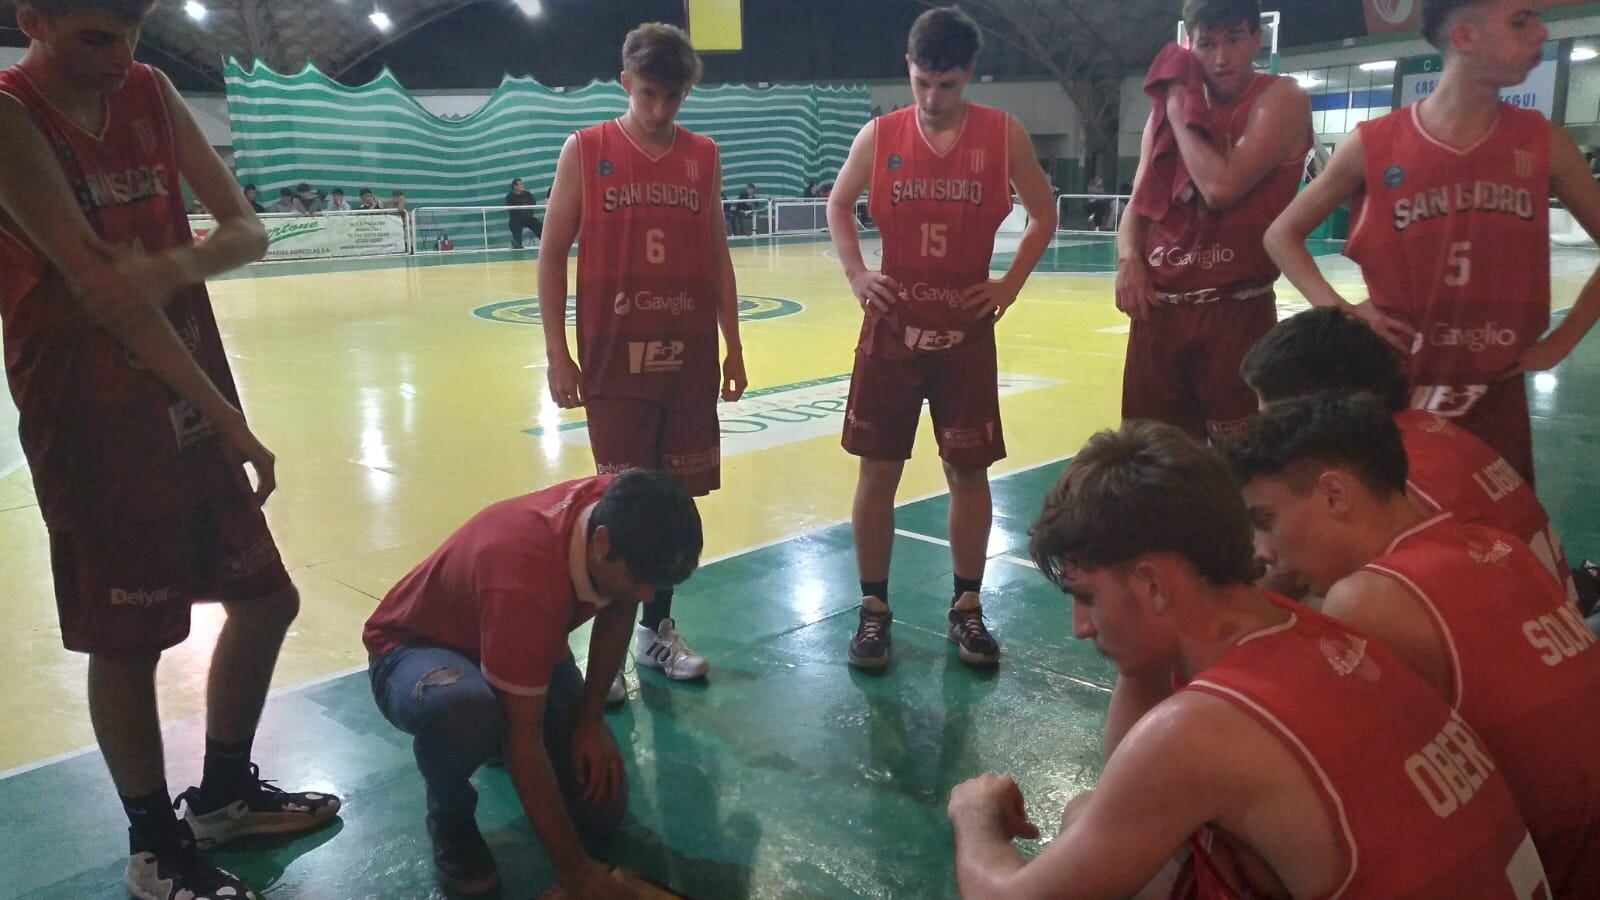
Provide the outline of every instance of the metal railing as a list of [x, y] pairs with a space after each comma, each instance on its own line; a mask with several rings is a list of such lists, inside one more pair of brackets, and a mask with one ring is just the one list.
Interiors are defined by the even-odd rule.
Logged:
[[536, 247], [541, 233], [546, 207], [541, 204], [532, 206], [456, 206], [418, 207], [407, 211], [413, 252], [419, 254], [454, 251], [505, 252]]
[[1057, 195], [1057, 208], [1058, 216], [1057, 233], [1080, 233], [1115, 232], [1123, 213], [1131, 199], [1131, 195], [1099, 194], [1064, 194]]

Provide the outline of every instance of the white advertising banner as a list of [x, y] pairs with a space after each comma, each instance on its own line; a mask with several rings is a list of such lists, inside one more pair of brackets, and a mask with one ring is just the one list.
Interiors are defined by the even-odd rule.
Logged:
[[[1552, 41], [1544, 44], [1541, 62], [1532, 69], [1525, 81], [1515, 86], [1502, 89], [1500, 95], [1503, 101], [1519, 107], [1537, 110], [1548, 118], [1553, 116], [1557, 71], [1556, 42]], [[1436, 55], [1406, 60], [1401, 77], [1401, 106], [1412, 105], [1432, 93], [1436, 86], [1442, 71], [1442, 59]]]
[[[376, 213], [344, 213], [310, 216], [262, 215], [261, 219], [268, 233], [269, 246], [264, 259], [269, 261], [361, 257], [407, 253], [405, 224], [400, 215], [387, 211]], [[203, 216], [190, 216], [190, 224], [197, 241], [202, 240], [216, 224], [213, 219]]]

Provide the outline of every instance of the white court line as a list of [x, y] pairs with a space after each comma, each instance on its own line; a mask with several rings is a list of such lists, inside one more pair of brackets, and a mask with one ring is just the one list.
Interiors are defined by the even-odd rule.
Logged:
[[[851, 521], [847, 517], [824, 523], [781, 537], [751, 545], [706, 559], [701, 562], [702, 567], [762, 550], [788, 541], [803, 538]], [[0, 772], [0, 782], [45, 767], [100, 751], [97, 745], [88, 745]], [[268, 700], [304, 691], [367, 670], [368, 666], [363, 664], [303, 682], [274, 689], [268, 696]], [[1072, 457], [1068, 454], [995, 475], [994, 479], [1003, 479], [1066, 461]], [[182, 725], [205, 716], [203, 711], [163, 724], [163, 735]], [[948, 491], [935, 491], [907, 499], [896, 503], [897, 508], [945, 495]], [[948, 542], [933, 537], [897, 530], [897, 534], [946, 546]], [[1033, 564], [1014, 557], [1002, 555], [994, 558], [1033, 568]]]
[[[895, 533], [904, 537], [949, 548], [951, 544], [948, 540], [903, 529], [896, 528]], [[1007, 562], [1030, 569], [1036, 568], [1033, 563], [1016, 557], [1004, 554], [999, 554], [986, 558]]]

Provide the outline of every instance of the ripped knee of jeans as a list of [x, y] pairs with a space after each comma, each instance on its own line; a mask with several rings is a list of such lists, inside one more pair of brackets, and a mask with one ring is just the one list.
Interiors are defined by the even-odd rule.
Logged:
[[421, 700], [427, 688], [434, 687], [442, 687], [454, 684], [461, 679], [463, 672], [460, 667], [451, 665], [432, 669], [419, 678], [414, 687], [412, 693], [413, 699]]

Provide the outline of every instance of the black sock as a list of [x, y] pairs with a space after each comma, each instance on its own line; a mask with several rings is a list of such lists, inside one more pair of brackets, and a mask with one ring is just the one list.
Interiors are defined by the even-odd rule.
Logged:
[[229, 802], [236, 800], [243, 787], [249, 784], [253, 778], [250, 769], [252, 740], [235, 743], [226, 743], [207, 736], [203, 775], [201, 786], [202, 792], [212, 799], [220, 799]]
[[958, 600], [963, 593], [968, 592], [981, 593], [981, 577], [977, 579], [967, 579], [955, 574], [953, 578], [954, 593], [953, 601]]
[[888, 579], [877, 581], [859, 581], [862, 597], [873, 596], [879, 598], [887, 605], [889, 597], [888, 590]]
[[179, 844], [179, 831], [176, 816], [167, 787], [164, 782], [158, 790], [146, 796], [134, 798], [120, 797], [130, 824], [130, 852], [162, 852]]
[[674, 589], [658, 589], [651, 600], [643, 605], [641, 617], [641, 625], [654, 631], [658, 630], [662, 620], [670, 617], [672, 600], [674, 595]]

